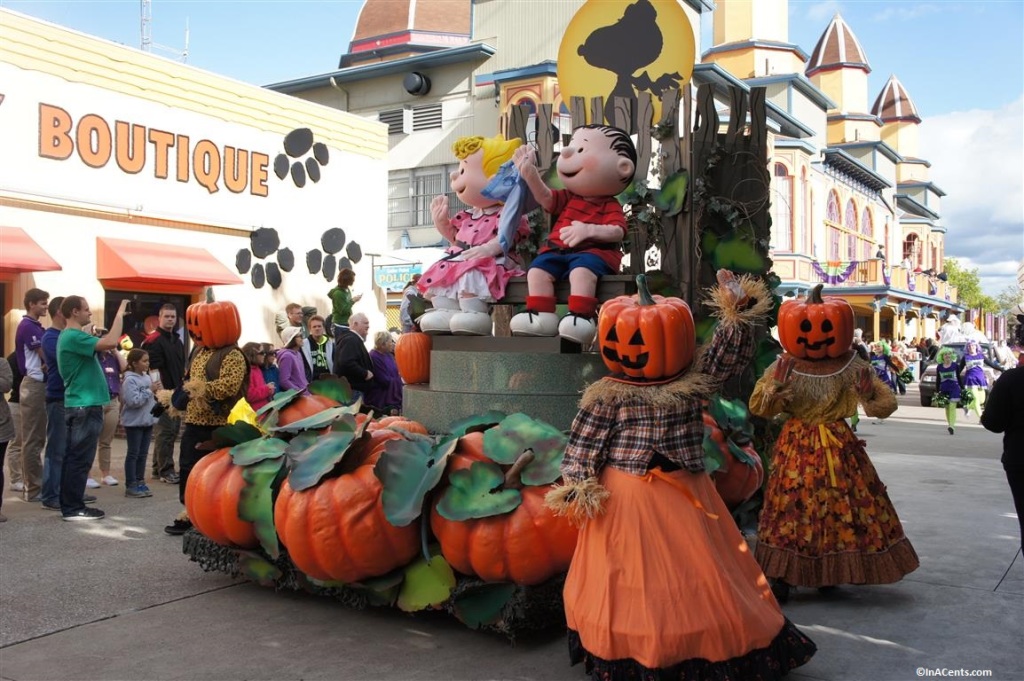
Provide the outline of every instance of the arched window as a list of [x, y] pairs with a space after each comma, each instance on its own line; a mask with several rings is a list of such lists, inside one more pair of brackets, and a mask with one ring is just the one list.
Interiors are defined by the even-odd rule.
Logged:
[[844, 225], [846, 232], [846, 261], [853, 261], [857, 259], [858, 227], [857, 211], [853, 200], [851, 199], [847, 202], [844, 219]]
[[803, 168], [801, 173], [800, 188], [800, 212], [798, 224], [797, 236], [794, 251], [801, 252], [806, 252], [809, 242], [808, 233], [810, 222], [810, 217], [811, 205], [807, 169]]
[[872, 214], [866, 206], [863, 211], [861, 219], [862, 251], [862, 260], [867, 260], [872, 258], [874, 254], [872, 250], [875, 241]]
[[920, 267], [921, 251], [917, 234], [912, 233], [907, 235], [903, 243], [903, 257], [905, 261], [909, 261], [911, 268]]
[[840, 226], [840, 214], [838, 194], [834, 191], [830, 192], [826, 208], [826, 218], [825, 216], [828, 250], [825, 257], [829, 261], [837, 261], [841, 260], [841, 250], [840, 248], [842, 233]]
[[779, 251], [793, 251], [792, 232], [792, 180], [785, 165], [781, 163], [775, 163], [773, 177], [774, 190], [772, 194], [772, 249]]

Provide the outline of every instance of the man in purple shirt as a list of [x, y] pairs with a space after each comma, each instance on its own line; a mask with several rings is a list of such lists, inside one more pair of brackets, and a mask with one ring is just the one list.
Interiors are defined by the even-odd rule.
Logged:
[[34, 287], [25, 292], [24, 304], [26, 312], [17, 329], [15, 337], [15, 350], [19, 369], [23, 376], [19, 394], [21, 429], [23, 483], [27, 501], [41, 502], [42, 466], [41, 455], [46, 437], [45, 382], [45, 363], [42, 351], [43, 326], [39, 320], [46, 315], [49, 298], [48, 292]]

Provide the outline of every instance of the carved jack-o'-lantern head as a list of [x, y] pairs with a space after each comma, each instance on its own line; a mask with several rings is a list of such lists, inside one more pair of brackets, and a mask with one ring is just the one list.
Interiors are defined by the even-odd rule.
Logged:
[[682, 299], [653, 296], [649, 293], [644, 274], [637, 277], [639, 292], [636, 296], [623, 296], [613, 299], [602, 306], [598, 322], [598, 340], [603, 361], [610, 371], [626, 382], [647, 383], [669, 380], [677, 376], [692, 363], [696, 344], [693, 316], [688, 305]]
[[854, 315], [852, 307], [844, 300], [836, 298], [822, 298], [821, 293], [823, 286], [819, 284], [813, 288], [805, 301], [787, 301], [781, 306], [778, 316], [779, 339], [784, 349], [791, 355], [797, 358], [814, 360], [841, 357], [850, 350], [853, 338]]
[[193, 341], [199, 346], [214, 349], [227, 346], [237, 342], [241, 334], [241, 325], [239, 312], [234, 303], [226, 301], [211, 301], [195, 303], [187, 308], [185, 316], [186, 329]]

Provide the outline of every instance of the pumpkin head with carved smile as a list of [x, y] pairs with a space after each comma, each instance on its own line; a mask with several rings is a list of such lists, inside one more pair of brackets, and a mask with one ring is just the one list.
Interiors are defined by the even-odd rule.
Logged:
[[186, 330], [197, 346], [213, 349], [229, 346], [237, 342], [241, 334], [241, 325], [239, 312], [234, 303], [227, 301], [211, 301], [191, 304], [186, 310], [185, 319]]
[[836, 298], [822, 298], [821, 293], [823, 287], [820, 283], [812, 289], [805, 301], [788, 301], [782, 304], [778, 316], [779, 339], [784, 349], [792, 356], [799, 359], [820, 360], [842, 357], [851, 350], [853, 337], [854, 317], [853, 309], [846, 301]]

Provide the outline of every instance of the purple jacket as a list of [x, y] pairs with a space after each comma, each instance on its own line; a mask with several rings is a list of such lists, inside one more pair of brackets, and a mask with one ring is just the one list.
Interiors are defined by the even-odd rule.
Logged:
[[295, 389], [305, 393], [308, 383], [306, 376], [304, 362], [298, 350], [294, 349], [282, 349], [277, 351], [277, 358], [280, 377], [279, 390], [286, 390]]
[[369, 388], [365, 391], [364, 400], [365, 404], [372, 406], [379, 413], [385, 413], [393, 408], [401, 411], [402, 403], [402, 390], [403, 384], [398, 372], [396, 360], [392, 354], [384, 353], [375, 349], [368, 352], [373, 366], [372, 370], [374, 375]]

